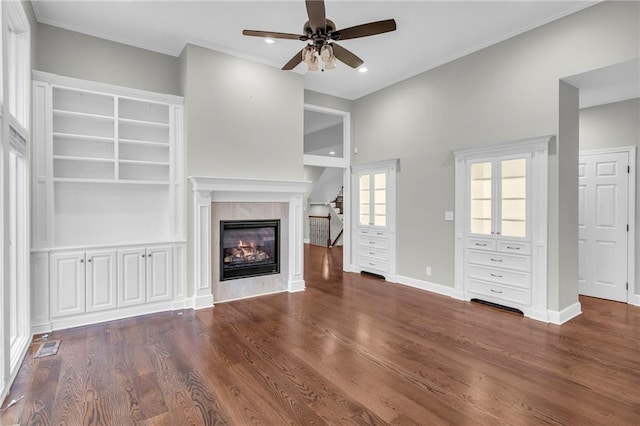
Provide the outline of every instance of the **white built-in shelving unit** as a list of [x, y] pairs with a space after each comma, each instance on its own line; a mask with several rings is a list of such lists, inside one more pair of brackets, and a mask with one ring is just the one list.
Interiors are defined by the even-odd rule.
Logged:
[[547, 309], [547, 207], [547, 162], [549, 137], [545, 136], [486, 147], [456, 151], [456, 256], [456, 288], [458, 295], [467, 300], [476, 299], [519, 310], [527, 316], [544, 321], [550, 321]]
[[182, 166], [183, 98], [70, 78], [33, 71], [34, 123], [32, 268], [33, 330], [37, 332], [185, 306], [184, 280], [185, 242], [182, 202], [184, 191]]

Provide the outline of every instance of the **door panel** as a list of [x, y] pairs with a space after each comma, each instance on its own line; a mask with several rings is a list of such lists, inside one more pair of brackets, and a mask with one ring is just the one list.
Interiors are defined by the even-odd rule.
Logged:
[[51, 255], [51, 274], [52, 284], [51, 289], [52, 293], [51, 298], [51, 316], [56, 317], [79, 314], [85, 312], [85, 268], [84, 263], [85, 257], [84, 252], [72, 252], [68, 253], [56, 253]]
[[592, 155], [581, 155], [579, 162], [579, 216], [578, 220], [579, 246], [579, 288], [580, 294], [619, 301], [627, 302], [627, 224], [629, 175], [627, 171], [628, 161], [628, 152]]
[[86, 280], [87, 312], [98, 311], [108, 309], [112, 309], [117, 307], [116, 296], [116, 258], [115, 251], [88, 251], [86, 254]]
[[118, 278], [117, 282], [118, 288], [118, 307], [137, 305], [145, 303], [146, 299], [145, 288], [145, 270], [146, 250], [143, 248], [136, 248], [132, 249], [118, 250]]
[[171, 285], [172, 270], [171, 265], [172, 265], [171, 246], [164, 246], [162, 247], [156, 247], [147, 249], [147, 262], [146, 266], [147, 286], [147, 302], [155, 302], [159, 301], [170, 300], [172, 296]]

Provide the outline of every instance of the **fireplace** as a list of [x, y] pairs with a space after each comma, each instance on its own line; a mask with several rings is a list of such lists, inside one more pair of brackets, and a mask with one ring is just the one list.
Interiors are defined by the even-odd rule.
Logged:
[[276, 220], [246, 220], [220, 221], [220, 281], [265, 275], [276, 274], [280, 273], [280, 219]]

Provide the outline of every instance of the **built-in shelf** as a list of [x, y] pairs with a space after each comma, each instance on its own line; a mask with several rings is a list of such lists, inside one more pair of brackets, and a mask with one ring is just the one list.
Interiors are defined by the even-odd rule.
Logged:
[[55, 160], [81, 161], [90, 162], [102, 162], [113, 163], [115, 159], [111, 158], [102, 158], [92, 157], [74, 156], [54, 155], [53, 158]]
[[83, 119], [97, 120], [106, 121], [113, 123], [115, 118], [112, 116], [108, 116], [95, 114], [80, 112], [55, 109], [52, 111], [54, 117], [68, 117], [82, 120]]
[[167, 166], [171, 165], [167, 162], [144, 161], [140, 160], [131, 160], [119, 159], [118, 161], [121, 163], [131, 164], [152, 165], [163, 166]]
[[126, 123], [143, 126], [160, 128], [163, 129], [168, 129], [169, 127], [169, 123], [148, 121], [138, 120], [123, 118], [119, 118], [119, 122], [122, 123]]
[[149, 145], [165, 147], [169, 147], [170, 145], [169, 143], [165, 142], [144, 141], [142, 140], [127, 139], [119, 138], [118, 140], [120, 144], [130, 144], [145, 145]]

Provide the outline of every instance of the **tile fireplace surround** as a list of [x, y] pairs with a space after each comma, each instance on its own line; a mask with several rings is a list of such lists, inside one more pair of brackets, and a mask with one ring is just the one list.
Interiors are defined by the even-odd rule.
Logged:
[[[193, 194], [193, 239], [192, 246], [194, 294], [194, 309], [211, 306], [218, 302], [262, 295], [281, 291], [296, 292], [305, 290], [303, 275], [303, 197], [308, 182], [233, 178], [206, 177], [193, 176], [188, 178], [191, 183]], [[281, 219], [281, 274], [220, 282], [219, 273], [219, 250], [218, 246], [219, 220], [234, 220], [237, 219]], [[258, 217], [264, 215], [269, 217]]]

